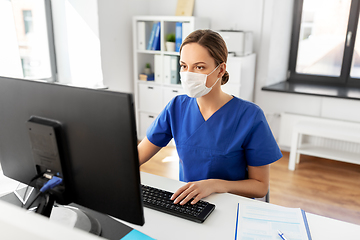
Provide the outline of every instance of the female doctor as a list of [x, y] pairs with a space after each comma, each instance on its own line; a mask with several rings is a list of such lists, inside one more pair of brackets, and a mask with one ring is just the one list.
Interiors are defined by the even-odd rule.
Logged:
[[140, 165], [146, 162], [173, 138], [174, 138], [179, 158], [179, 179], [188, 183], [177, 190], [171, 198], [175, 204], [179, 203], [183, 205], [192, 199], [191, 204], [195, 204], [201, 199], [213, 193], [230, 193], [253, 198], [260, 198], [267, 194], [269, 186], [269, 164], [281, 158], [282, 155], [274, 138], [262, 111], [257, 105], [230, 95], [221, 90], [221, 85], [228, 81], [229, 75], [226, 69], [226, 64], [228, 52], [225, 42], [219, 34], [211, 30], [198, 30], [191, 33], [184, 41], [180, 49], [180, 81], [187, 95], [180, 95], [171, 100], [157, 118], [147, 130], [147, 136], [138, 144], [139, 160]]

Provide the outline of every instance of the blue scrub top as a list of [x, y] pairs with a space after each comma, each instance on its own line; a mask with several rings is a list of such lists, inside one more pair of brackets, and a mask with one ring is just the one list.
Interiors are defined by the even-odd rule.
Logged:
[[174, 138], [180, 161], [180, 166], [179, 179], [186, 182], [207, 179], [240, 180], [247, 179], [247, 166], [260, 166], [269, 164], [281, 158], [282, 154], [273, 136], [262, 110], [258, 106], [253, 103], [234, 97], [217, 111], [206, 121], [204, 119], [199, 109], [197, 102], [195, 98], [191, 98], [186, 95], [180, 95], [171, 100], [147, 130], [147, 137], [150, 142], [157, 146], [162, 147], [166, 146], [171, 139]]

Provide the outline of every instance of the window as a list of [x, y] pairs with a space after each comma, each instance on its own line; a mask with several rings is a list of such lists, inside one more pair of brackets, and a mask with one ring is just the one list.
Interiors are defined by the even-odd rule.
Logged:
[[55, 54], [53, 38], [52, 25], [51, 8], [49, 0], [0, 0], [0, 30], [1, 34], [0, 43], [0, 76], [31, 79], [44, 80], [53, 82], [56, 81], [56, 71]]
[[32, 13], [32, 11], [30, 10], [23, 10], [23, 16], [24, 22], [25, 34], [32, 33], [33, 31]]
[[359, 4], [360, 0], [300, 0], [294, 2], [294, 8], [293, 31], [291, 42], [291, 47], [289, 67], [290, 72], [289, 81], [296, 82], [300, 82], [330, 84], [336, 84], [340, 86], [356, 87], [360, 87], [360, 37], [357, 30], [360, 26], [359, 22]]

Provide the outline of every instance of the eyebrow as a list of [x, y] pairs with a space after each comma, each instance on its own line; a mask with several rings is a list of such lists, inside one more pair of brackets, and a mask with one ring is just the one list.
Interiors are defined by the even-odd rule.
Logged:
[[[197, 62], [192, 65], [204, 64], [208, 64], [205, 62]], [[180, 63], [182, 63], [187, 64], [183, 61], [180, 61]]]

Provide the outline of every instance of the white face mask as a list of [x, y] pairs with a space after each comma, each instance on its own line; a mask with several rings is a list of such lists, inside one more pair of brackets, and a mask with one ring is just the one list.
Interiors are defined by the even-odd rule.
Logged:
[[207, 74], [203, 74], [191, 72], [180, 72], [180, 78], [182, 86], [188, 96], [194, 98], [198, 98], [203, 96], [207, 94], [211, 91], [213, 86], [217, 83], [220, 78], [219, 77], [216, 81], [210, 88], [206, 87], [206, 83], [207, 77], [213, 73], [220, 65], [218, 65], [211, 73]]

